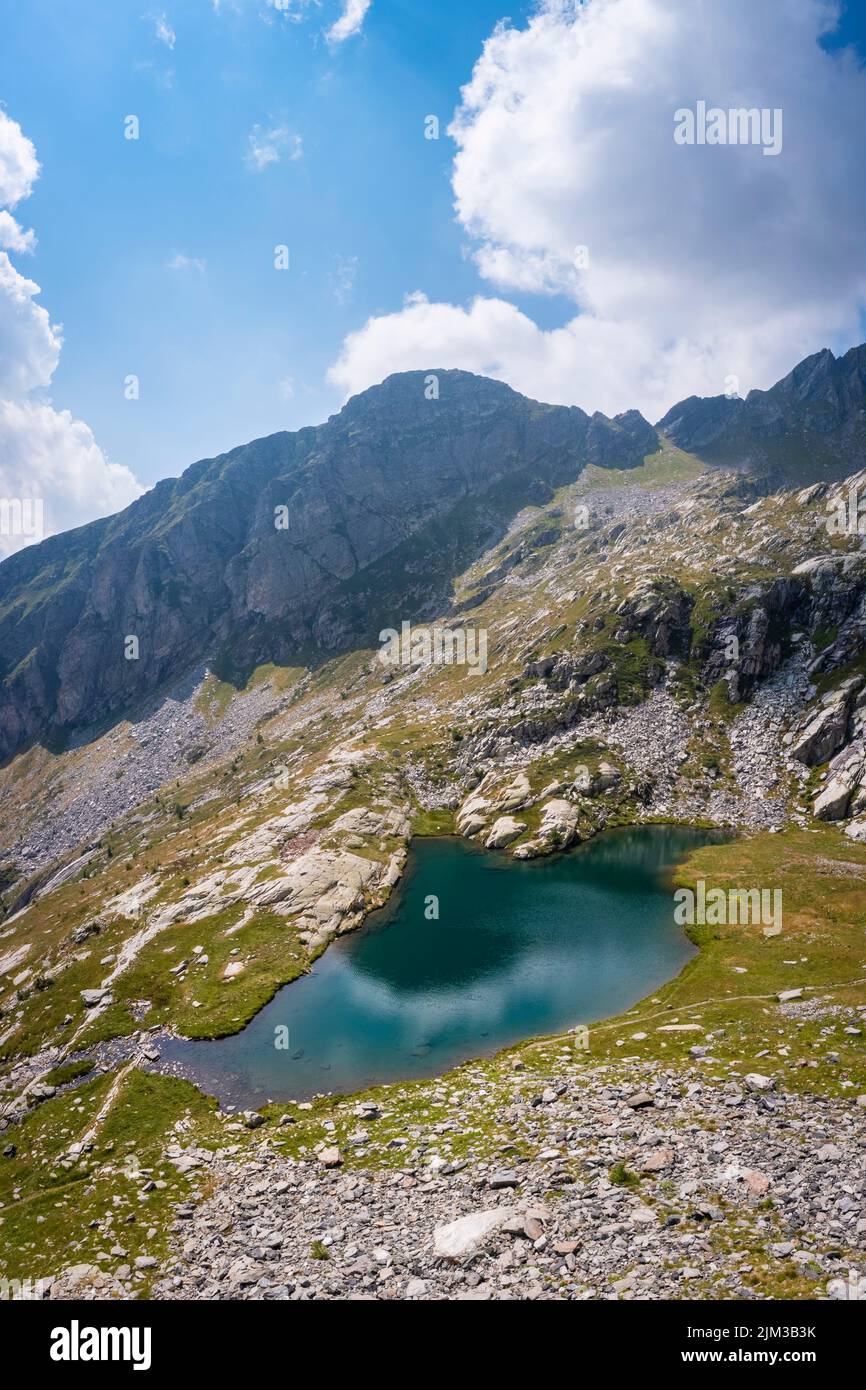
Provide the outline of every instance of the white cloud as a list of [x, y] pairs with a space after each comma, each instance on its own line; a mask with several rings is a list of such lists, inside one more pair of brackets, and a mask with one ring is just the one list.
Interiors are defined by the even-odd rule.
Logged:
[[206, 270], [206, 264], [203, 259], [195, 257], [189, 257], [181, 253], [175, 253], [167, 263], [167, 268], [180, 271], [187, 270], [193, 270], [200, 274], [204, 274]]
[[256, 124], [248, 136], [248, 149], [244, 160], [250, 168], [259, 173], [270, 165], [281, 161], [284, 156], [291, 161], [301, 160], [303, 153], [302, 138], [283, 125], [266, 129]]
[[[62, 531], [123, 508], [144, 490], [126, 467], [109, 462], [95, 441], [89, 427], [66, 411], [57, 411], [49, 405], [25, 400], [13, 401], [0, 399], [0, 497], [7, 499], [42, 499], [44, 504], [44, 535]], [[33, 540], [42, 539], [39, 535], [11, 535], [0, 533], [0, 559]]]
[[34, 145], [23, 133], [19, 124], [13, 120], [0, 107], [0, 205], [13, 208], [19, 201], [28, 196], [39, 173], [39, 166]]
[[[20, 521], [24, 499], [41, 501], [46, 534], [77, 525], [125, 506], [143, 491], [129, 469], [106, 460], [87, 425], [32, 394], [46, 392], [57, 365], [62, 345], [62, 332], [35, 298], [41, 291], [37, 283], [21, 275], [4, 250], [0, 251], [0, 502], [5, 502], [0, 519], [0, 558], [41, 537], [37, 528], [15, 524], [16, 510]], [[40, 170], [33, 146], [15, 122], [0, 111], [0, 199], [12, 206], [28, 195]], [[0, 244], [15, 252], [32, 251], [36, 243], [32, 232], [24, 233], [10, 213], [0, 209]]]
[[285, 17], [294, 21], [300, 21], [305, 15], [310, 6], [314, 4], [318, 5], [321, 0], [267, 0], [268, 7], [282, 13]]
[[166, 45], [169, 49], [173, 50], [176, 42], [176, 34], [169, 23], [165, 11], [155, 17], [155, 35], [157, 39]]
[[344, 41], [360, 32], [365, 18], [373, 0], [344, 0], [344, 7], [343, 12], [339, 19], [333, 23], [327, 32], [327, 39], [333, 43], [339, 43]]
[[[515, 306], [500, 298], [477, 297], [468, 308], [429, 301], [422, 293], [409, 295], [402, 309], [392, 314], [372, 318], [359, 330], [347, 336], [339, 358], [329, 371], [329, 379], [352, 395], [395, 371], [457, 367], [507, 381], [533, 398], [569, 405], [584, 394], [582, 381], [575, 379], [575, 365], [592, 357], [593, 409], [598, 396], [603, 403], [596, 408], [620, 409], [616, 401], [624, 377], [639, 397], [655, 393], [658, 387], [652, 339], [630, 326], [602, 323], [578, 316], [563, 328], [545, 332]], [[679, 359], [666, 369], [675, 373], [688, 364]]]
[[[532, 395], [613, 411], [636, 405], [654, 419], [677, 399], [693, 392], [718, 394], [730, 373], [745, 387], [766, 386], [808, 351], [857, 339], [866, 286], [862, 249], [866, 185], [851, 172], [860, 166], [866, 117], [866, 76], [850, 54], [829, 54], [818, 44], [835, 14], [826, 0], [786, 0], [785, 5], [755, 6], [752, 0], [728, 0], [724, 6], [702, 6], [688, 0], [544, 0], [525, 28], [499, 25], [484, 45], [450, 130], [458, 146], [453, 171], [456, 216], [468, 236], [479, 273], [501, 292], [560, 293], [575, 304], [564, 327], [546, 331], [501, 298], [477, 299], [468, 307], [413, 302], [397, 313], [373, 319], [346, 340], [330, 379], [353, 392], [404, 366], [461, 366], [498, 375]], [[765, 159], [759, 146], [682, 146], [673, 142], [674, 112], [701, 99], [712, 105], [783, 108], [784, 146], [777, 158]]]
[[20, 275], [5, 252], [0, 252], [0, 397], [14, 397], [48, 385], [58, 363], [62, 339], [61, 327], [51, 324], [46, 308], [34, 302], [34, 297], [41, 292], [38, 284]]
[[0, 214], [0, 248], [20, 253], [31, 253], [35, 250], [36, 240], [33, 230], [24, 231], [13, 216], [8, 211], [2, 210]]

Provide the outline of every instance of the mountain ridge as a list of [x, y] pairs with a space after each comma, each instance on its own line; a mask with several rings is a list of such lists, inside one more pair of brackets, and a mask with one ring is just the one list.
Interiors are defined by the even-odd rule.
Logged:
[[[634, 409], [614, 416], [536, 402], [496, 380], [454, 369], [397, 373], [353, 397], [323, 424], [266, 436], [190, 466], [178, 478], [162, 480], [123, 511], [25, 548], [0, 564], [0, 760], [5, 761], [35, 741], [58, 741], [122, 712], [204, 658], [236, 684], [263, 660], [316, 662], [335, 651], [365, 644], [396, 615], [416, 621], [448, 602], [452, 578], [501, 536], [521, 507], [542, 502], [588, 467], [634, 469], [668, 440], [701, 459], [754, 472], [768, 487], [786, 478], [777, 457], [789, 453], [794, 482], [845, 475], [866, 462], [866, 349], [865, 344], [837, 359], [827, 348], [805, 359], [774, 387], [742, 399], [688, 397], [652, 426]], [[138, 655], [127, 659], [125, 642], [135, 637]]]
[[753, 389], [745, 396], [690, 397], [672, 407], [656, 424], [657, 429], [684, 450], [699, 450], [708, 461], [725, 465], [746, 466], [775, 482], [835, 481], [866, 463], [866, 344], [856, 346], [838, 358], [826, 348], [804, 359], [768, 390]]

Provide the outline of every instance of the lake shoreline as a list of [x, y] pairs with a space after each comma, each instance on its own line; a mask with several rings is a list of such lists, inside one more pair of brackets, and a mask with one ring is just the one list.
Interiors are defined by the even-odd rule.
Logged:
[[[622, 869], [615, 863], [620, 854], [635, 855], [637, 846], [645, 846], [631, 867], [655, 912], [671, 887], [678, 863], [696, 846], [716, 843], [728, 837], [718, 828], [704, 830], [670, 821], [649, 826], [617, 826], [559, 855], [519, 861], [453, 836], [424, 836], [413, 839], [403, 873], [387, 903], [367, 914], [361, 926], [330, 944], [311, 971], [277, 990], [271, 1000], [241, 1029], [220, 1039], [206, 1040], [164, 1036], [155, 1044], [161, 1051], [160, 1069], [185, 1078], [223, 1100], [251, 1105], [332, 1093], [356, 1093], [375, 1085], [435, 1077], [468, 1060], [487, 1058], [512, 1045], [605, 1019], [678, 973], [698, 948], [679, 927], [673, 936], [666, 928], [655, 951], [650, 948], [639, 930], [631, 950], [640, 952], [633, 960], [627, 951], [621, 968], [627, 973], [639, 959], [646, 975], [634, 981], [627, 998], [606, 978], [603, 954], [579, 981], [593, 1003], [579, 1003], [546, 1019], [533, 999], [531, 1023], [502, 1033], [499, 1018], [490, 1030], [479, 1025], [471, 1041], [445, 1054], [435, 1068], [421, 1061], [444, 1046], [432, 1027], [433, 1042], [425, 1038], [412, 1048], [398, 1032], [390, 1008], [374, 1010], [372, 1027], [390, 1029], [388, 1047], [393, 1046], [402, 1058], [402, 1067], [388, 1060], [383, 1072], [371, 1063], [369, 1069], [354, 1072], [338, 1049], [359, 1049], [348, 1035], [338, 1045], [327, 1035], [322, 1075], [288, 1089], [274, 1078], [279, 1075], [269, 1054], [264, 1057], [269, 1079], [253, 1092], [235, 1084], [239, 1056], [249, 1065], [247, 1037], [254, 1028], [262, 1039], [269, 1019], [288, 1017], [289, 1005], [306, 1006], [307, 995], [331, 992], [339, 984], [347, 961], [369, 952], [376, 956], [391, 949], [382, 940], [400, 922], [408, 901], [425, 896], [417, 879], [431, 855], [468, 867], [483, 880], [485, 890], [510, 896], [519, 884], [529, 914], [544, 883], [574, 876], [575, 885], [586, 872], [591, 893], [595, 894], [592, 865], [611, 862], [613, 879]], [[466, 924], [443, 944], [437, 935], [435, 948], [444, 958], [428, 956], [425, 968], [441, 974], [466, 945]], [[200, 1073], [205, 1047], [224, 1056], [226, 1071], [217, 1079]], [[448, 1029], [462, 1036], [461, 1009], [448, 998]], [[347, 1065], [354, 1080], [346, 1086], [335, 1075], [335, 1085], [328, 1088], [328, 1074], [333, 1070], [342, 1078]], [[306, 1046], [286, 1064], [297, 1072], [310, 1048]], [[567, 891], [556, 910], [565, 917], [574, 904]], [[610, 953], [613, 930], [610, 923], [599, 931]], [[432, 1010], [441, 1028], [440, 997]], [[477, 989], [466, 1008], [478, 1010]], [[532, 958], [532, 974], [545, 967]], [[417, 953], [420, 940], [415, 936], [411, 948]], [[421, 994], [422, 1006], [430, 1008], [430, 1000]], [[351, 990], [344, 1007], [352, 1008]], [[561, 979], [551, 987], [564, 988]], [[505, 891], [503, 874], [510, 877]]]

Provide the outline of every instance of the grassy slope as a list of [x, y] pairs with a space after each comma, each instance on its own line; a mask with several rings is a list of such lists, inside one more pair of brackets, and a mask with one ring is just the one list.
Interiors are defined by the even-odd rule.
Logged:
[[[107, 1272], [142, 1255], [161, 1257], [167, 1249], [173, 1206], [207, 1181], [201, 1175], [183, 1176], [163, 1157], [166, 1143], [176, 1137], [175, 1125], [194, 1131], [200, 1144], [214, 1147], [222, 1129], [215, 1119], [216, 1106], [187, 1083], [171, 1078], [151, 1076], [132, 1068], [121, 1080], [116, 1098], [99, 1125], [91, 1149], [76, 1163], [63, 1159], [66, 1149], [89, 1134], [116, 1076], [103, 1074], [59, 1095], [34, 1112], [14, 1132], [17, 1156], [0, 1160], [0, 1271], [5, 1277], [36, 1280], [78, 1263], [97, 1263]], [[143, 1271], [137, 1278], [141, 1294], [146, 1296], [150, 1275]], [[109, 1254], [116, 1245], [126, 1252], [122, 1257]]]
[[[866, 851], [825, 826], [817, 833], [793, 829], [777, 835], [764, 834], [694, 851], [675, 874], [676, 884], [691, 887], [699, 880], [724, 889], [759, 885], [783, 890], [783, 928], [780, 936], [765, 937], [760, 926], [697, 926], [686, 930], [701, 950], [675, 979], [627, 1014], [592, 1028], [592, 1055], [615, 1056], [622, 1041], [631, 1055], [676, 1061], [701, 1039], [700, 1034], [657, 1034], [656, 1027], [675, 1020], [698, 1023], [708, 1032], [725, 1029], [725, 1035], [712, 1039], [711, 1055], [739, 1065], [742, 1070], [771, 1071], [787, 1089], [841, 1094], [866, 1089], [866, 1050], [863, 1036], [851, 1036], [834, 1027], [832, 1043], [820, 1039], [824, 1023], [800, 1025], [780, 1011], [776, 998], [779, 991], [804, 988], [804, 998], [821, 998], [843, 1006], [866, 1001]], [[648, 1032], [647, 1040], [635, 1044], [626, 1030]], [[839, 1053], [839, 1063], [826, 1060], [830, 1050]], [[780, 1047], [791, 1047], [790, 1057], [779, 1055]]]

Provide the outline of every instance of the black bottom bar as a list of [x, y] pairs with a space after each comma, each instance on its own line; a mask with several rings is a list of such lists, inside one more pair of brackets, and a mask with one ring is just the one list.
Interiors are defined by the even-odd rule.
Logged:
[[[682, 1370], [700, 1377], [713, 1365], [729, 1371], [759, 1366], [767, 1376], [808, 1369], [825, 1377], [856, 1365], [862, 1342], [862, 1316], [856, 1302], [633, 1302], [504, 1304], [445, 1309], [364, 1300], [364, 1309], [353, 1308], [351, 1299], [341, 1306], [334, 1303], [220, 1302], [204, 1303], [0, 1302], [0, 1331], [4, 1346], [26, 1348], [28, 1366], [52, 1383], [85, 1374], [91, 1379], [103, 1370], [111, 1374], [215, 1373], [223, 1382], [227, 1373], [284, 1368], [288, 1375], [295, 1352], [306, 1358], [316, 1349], [331, 1378], [342, 1347], [357, 1372], [360, 1348], [385, 1347], [381, 1337], [411, 1329], [429, 1355], [447, 1346], [447, 1324], [462, 1338], [461, 1364], [478, 1333], [480, 1360], [494, 1349], [484, 1336], [499, 1326], [507, 1338], [540, 1331], [569, 1335], [569, 1342], [540, 1345], [607, 1366], [612, 1373]], [[351, 1341], [339, 1337], [347, 1318]], [[412, 1373], [402, 1355], [401, 1377]]]

